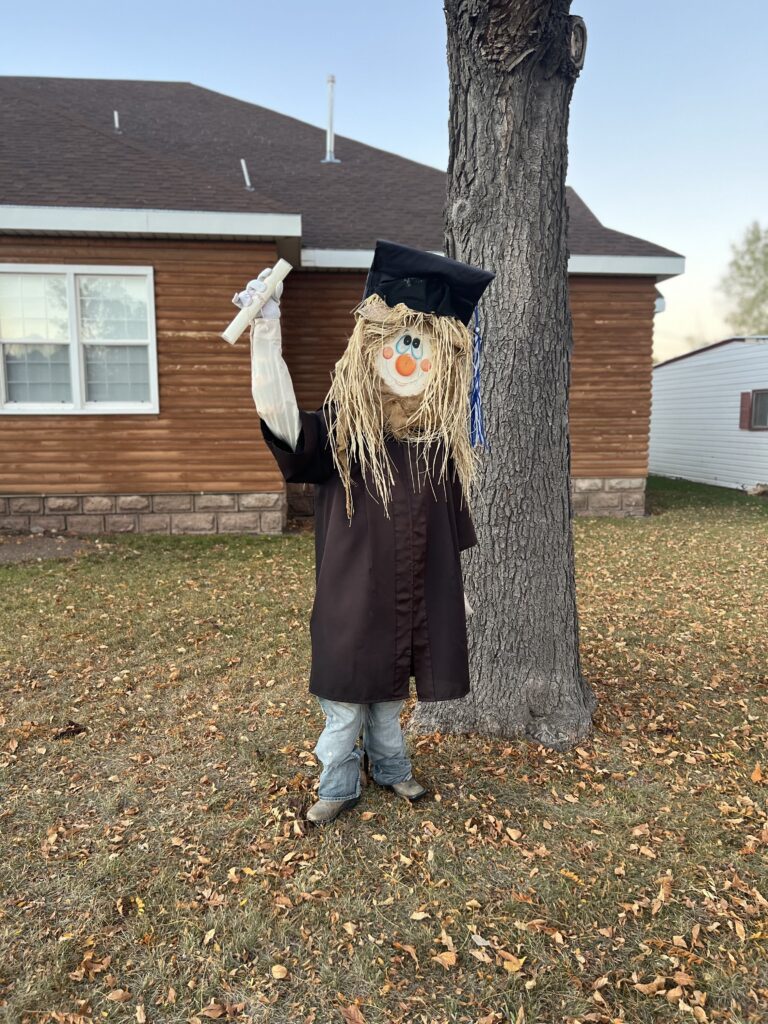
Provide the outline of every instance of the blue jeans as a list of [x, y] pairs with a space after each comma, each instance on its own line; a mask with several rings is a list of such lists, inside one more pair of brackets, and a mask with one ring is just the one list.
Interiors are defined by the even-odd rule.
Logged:
[[[410, 779], [412, 770], [400, 724], [400, 716], [405, 700], [360, 704], [332, 701], [318, 696], [319, 703], [326, 716], [326, 724], [313, 751], [323, 765], [319, 782], [318, 798], [328, 800], [345, 800], [359, 797], [361, 793], [360, 767], [363, 751], [367, 752], [373, 780], [381, 785], [389, 785]], [[363, 748], [356, 744], [362, 731], [363, 735]]]

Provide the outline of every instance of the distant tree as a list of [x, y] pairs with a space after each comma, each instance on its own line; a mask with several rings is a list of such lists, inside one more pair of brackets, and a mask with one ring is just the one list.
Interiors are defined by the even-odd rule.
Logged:
[[570, 0], [445, 0], [450, 80], [450, 151], [446, 225], [446, 254], [497, 272], [484, 306], [483, 390], [490, 451], [483, 459], [480, 499], [474, 512], [479, 544], [466, 557], [468, 592], [474, 611], [469, 620], [472, 693], [459, 701], [418, 703], [411, 721], [412, 730], [527, 738], [553, 749], [566, 749], [588, 734], [596, 699], [580, 667], [569, 472], [568, 390], [573, 331], [568, 296], [567, 208], [565, 198], [569, 101], [584, 58], [586, 32], [583, 20], [569, 14]]
[[731, 304], [732, 310], [725, 320], [736, 334], [768, 334], [768, 228], [763, 230], [756, 219], [749, 225], [740, 244], [731, 246], [732, 258], [720, 283], [720, 289]]

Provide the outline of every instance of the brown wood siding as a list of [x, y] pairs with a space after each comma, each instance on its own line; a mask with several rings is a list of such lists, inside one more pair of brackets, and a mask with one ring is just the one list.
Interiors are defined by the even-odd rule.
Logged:
[[250, 355], [247, 334], [233, 347], [217, 336], [237, 311], [231, 303], [232, 294], [277, 257], [274, 244], [207, 241], [1, 236], [0, 262], [67, 264], [146, 265], [154, 268], [160, 414], [0, 415], [0, 493], [135, 493], [207, 491], [273, 491], [282, 489], [283, 479], [261, 437], [250, 388]]
[[[0, 262], [147, 265], [154, 266], [160, 397], [160, 414], [137, 415], [0, 416], [0, 493], [98, 493], [214, 491], [273, 491], [282, 487], [282, 478], [261, 439], [250, 390], [249, 349], [246, 336], [234, 348], [217, 337], [236, 310], [230, 301], [232, 293], [276, 257], [272, 244], [200, 241], [4, 237], [0, 237]], [[655, 282], [649, 278], [572, 276], [569, 282], [574, 335], [570, 401], [572, 472], [573, 477], [639, 477], [647, 475]], [[294, 270], [287, 281], [283, 307], [284, 350], [301, 407], [317, 409], [325, 396], [334, 364], [344, 350], [353, 325], [351, 311], [361, 298], [366, 272], [322, 272]]]
[[570, 276], [569, 289], [574, 338], [569, 407], [572, 477], [643, 477], [647, 475], [651, 395], [651, 379], [655, 285], [652, 278]]
[[[570, 402], [570, 427], [573, 477], [637, 477], [646, 476], [651, 387], [652, 341], [655, 288], [652, 278], [570, 276], [569, 289], [574, 334]], [[351, 311], [362, 296], [366, 272], [330, 273], [294, 271], [287, 283], [284, 303], [284, 353], [293, 377], [299, 405], [314, 409], [320, 406], [329, 384], [331, 370], [344, 349], [353, 325]]]
[[319, 408], [329, 388], [331, 371], [345, 349], [354, 325], [352, 310], [361, 300], [366, 278], [366, 272], [335, 272], [294, 271], [286, 282], [283, 305], [283, 349], [285, 358], [291, 372], [298, 403], [304, 408], [313, 410]]

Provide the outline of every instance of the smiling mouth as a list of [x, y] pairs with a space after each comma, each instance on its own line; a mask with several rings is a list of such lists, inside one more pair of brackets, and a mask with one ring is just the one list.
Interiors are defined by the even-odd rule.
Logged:
[[386, 384], [400, 388], [405, 387], [414, 382], [414, 378], [397, 378], [388, 373], [384, 379]]

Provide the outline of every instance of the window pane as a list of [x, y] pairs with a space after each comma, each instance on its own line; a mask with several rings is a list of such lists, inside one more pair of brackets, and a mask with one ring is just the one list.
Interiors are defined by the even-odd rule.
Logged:
[[149, 401], [148, 349], [144, 346], [94, 345], [84, 345], [86, 386], [86, 400], [90, 402], [109, 401]]
[[69, 334], [66, 283], [64, 275], [1, 272], [0, 277], [0, 339], [17, 341], [26, 340], [68, 341]]
[[754, 396], [753, 419], [752, 426], [757, 426], [764, 427], [768, 426], [768, 390], [761, 392], [757, 392]]
[[82, 340], [148, 340], [147, 278], [128, 276], [102, 276], [80, 275], [78, 279], [79, 311], [81, 328]]
[[69, 346], [60, 345], [3, 344], [2, 349], [5, 362], [6, 380], [6, 402], [72, 402], [69, 363]]

